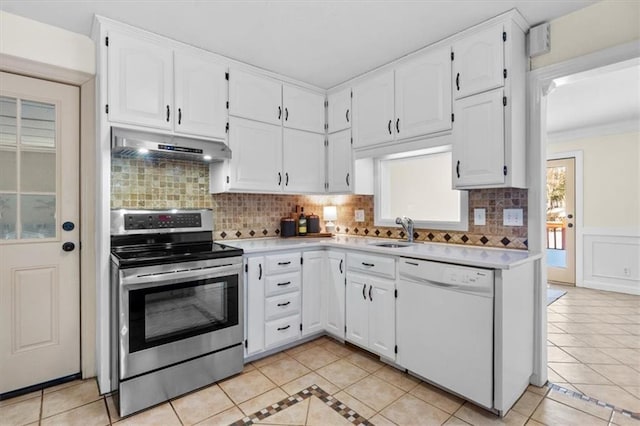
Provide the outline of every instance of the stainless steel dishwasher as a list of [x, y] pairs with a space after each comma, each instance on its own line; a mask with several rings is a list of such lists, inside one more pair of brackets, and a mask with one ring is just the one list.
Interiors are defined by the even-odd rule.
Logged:
[[493, 408], [493, 314], [494, 274], [492, 270], [481, 269], [413, 259], [401, 258], [399, 268], [400, 276], [397, 301], [397, 342], [398, 346], [397, 363], [431, 382], [489, 409]]

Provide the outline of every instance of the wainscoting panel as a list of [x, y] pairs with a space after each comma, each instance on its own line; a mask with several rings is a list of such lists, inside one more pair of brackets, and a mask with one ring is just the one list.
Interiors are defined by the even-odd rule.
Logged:
[[584, 287], [640, 295], [640, 234], [638, 230], [628, 229], [618, 229], [584, 228], [583, 234], [584, 248]]

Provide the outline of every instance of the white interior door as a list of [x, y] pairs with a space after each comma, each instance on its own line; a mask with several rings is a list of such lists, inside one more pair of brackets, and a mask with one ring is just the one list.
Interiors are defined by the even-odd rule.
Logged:
[[0, 232], [0, 394], [80, 372], [79, 250], [79, 89], [75, 87], [0, 72]]

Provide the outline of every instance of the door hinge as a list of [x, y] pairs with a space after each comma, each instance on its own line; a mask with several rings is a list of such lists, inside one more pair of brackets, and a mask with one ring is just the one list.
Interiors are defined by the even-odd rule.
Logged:
[[301, 256], [300, 261], [301, 266], [303, 263], [303, 259]]
[[507, 98], [505, 95], [503, 98], [503, 106], [507, 106]]
[[107, 46], [108, 48], [109, 44], [109, 37], [107, 37], [109, 36], [105, 37], [105, 46]]
[[503, 69], [503, 76], [505, 80], [507, 77], [507, 69], [505, 69], [507, 68]]
[[230, 177], [228, 176], [226, 176], [226, 183], [229, 184], [230, 182]]
[[347, 284], [347, 280], [345, 276], [344, 283], [345, 287]]
[[454, 61], [454, 53], [452, 50], [451, 55], [451, 61]]
[[503, 42], [506, 42], [507, 38], [507, 33], [505, 32], [503, 32], [502, 35]]
[[507, 166], [505, 164], [503, 167], [503, 172], [504, 176], [507, 176], [508, 170]]
[[353, 98], [353, 91], [350, 92], [350, 97]]
[[398, 352], [398, 347], [396, 344], [394, 348], [394, 353], [397, 354]]
[[105, 106], [105, 111], [107, 115], [109, 112], [109, 106], [107, 103]]
[[245, 264], [245, 272], [249, 273], [248, 272], [248, 264]]
[[455, 120], [455, 115], [453, 112], [451, 115], [451, 122], [454, 122]]
[[329, 183], [327, 182], [325, 182], [324, 187], [325, 185], [325, 190], [328, 190], [329, 188]]
[[230, 78], [230, 76], [228, 72], [225, 72], [225, 80], [227, 80], [227, 82]]
[[302, 323], [301, 322], [299, 327], [300, 331], [302, 331], [303, 327]]
[[327, 109], [329, 104], [328, 100], [325, 100], [324, 105]]
[[248, 348], [248, 340], [249, 339], [245, 340], [244, 344], [245, 348]]
[[328, 147], [329, 143], [328, 144], [328, 139], [325, 139], [324, 144], [324, 146]]
[[347, 331], [347, 327], [345, 324], [344, 329], [345, 334]]
[[229, 109], [229, 101], [227, 101], [226, 104], [226, 109]]
[[398, 291], [399, 290], [395, 289], [394, 294], [395, 298], [399, 297], [398, 296]]
[[230, 125], [229, 127], [229, 122], [227, 122], [225, 128], [225, 133], [229, 133]]

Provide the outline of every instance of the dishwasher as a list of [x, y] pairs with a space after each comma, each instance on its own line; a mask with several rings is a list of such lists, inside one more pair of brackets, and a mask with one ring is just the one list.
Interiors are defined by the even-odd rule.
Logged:
[[399, 267], [400, 277], [397, 288], [397, 342], [398, 348], [397, 363], [412, 372], [435, 384], [489, 409], [493, 408], [493, 318], [494, 272], [490, 270], [405, 258], [401, 258]]

